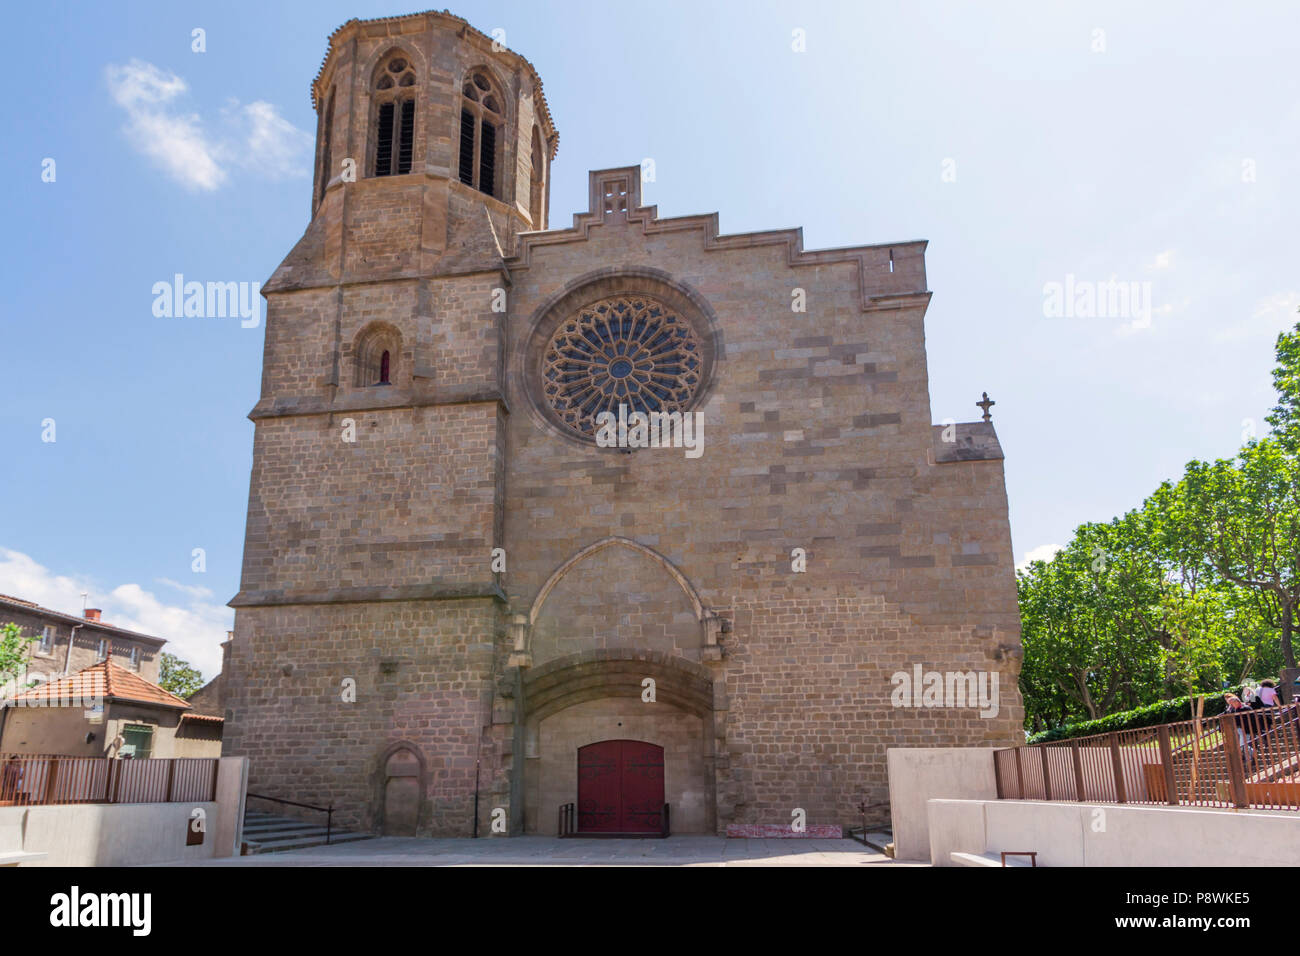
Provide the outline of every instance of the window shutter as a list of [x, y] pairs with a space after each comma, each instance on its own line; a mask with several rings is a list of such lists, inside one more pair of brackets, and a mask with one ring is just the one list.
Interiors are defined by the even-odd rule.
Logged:
[[405, 174], [411, 171], [413, 148], [414, 116], [414, 100], [406, 100], [401, 105], [400, 131], [397, 167], [397, 174]]
[[375, 176], [386, 176], [392, 173], [393, 134], [394, 130], [394, 104], [390, 102], [381, 105], [379, 109], [375, 171]]
[[490, 123], [484, 120], [481, 127], [479, 185], [479, 190], [490, 196], [494, 196], [495, 172], [495, 150], [496, 128]]

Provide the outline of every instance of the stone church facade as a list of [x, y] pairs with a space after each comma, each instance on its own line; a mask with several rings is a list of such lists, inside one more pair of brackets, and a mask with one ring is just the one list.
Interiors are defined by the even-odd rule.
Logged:
[[[888, 746], [1005, 746], [1020, 738], [1019, 627], [1001, 452], [990, 423], [931, 425], [923, 321], [929, 299], [922, 241], [807, 252], [797, 230], [722, 236], [716, 214], [663, 219], [641, 202], [639, 166], [591, 172], [588, 209], [555, 228], [548, 193], [558, 139], [538, 75], [527, 61], [448, 13], [348, 22], [334, 33], [312, 92], [319, 119], [311, 224], [263, 290], [268, 304], [242, 577], [224, 684], [227, 753], [249, 756], [251, 791], [335, 807], [339, 825], [390, 833], [465, 835], [490, 832], [555, 834], [562, 807], [575, 803], [578, 830], [637, 832], [656, 829], [667, 803], [673, 832], [723, 832], [731, 824], [853, 823], [859, 803], [886, 803]], [[702, 455], [681, 447], [600, 447], [594, 416], [619, 406], [702, 422]], [[897, 706], [896, 679], [922, 670], [998, 675], [995, 715], [977, 706]]]

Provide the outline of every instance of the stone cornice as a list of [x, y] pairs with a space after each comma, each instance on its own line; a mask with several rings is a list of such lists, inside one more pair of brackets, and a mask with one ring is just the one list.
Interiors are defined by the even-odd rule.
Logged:
[[413, 282], [478, 275], [498, 275], [507, 287], [513, 282], [505, 264], [488, 268], [469, 266], [453, 267], [433, 273], [427, 272], [412, 272], [374, 279], [352, 279], [340, 281], [329, 279], [318, 282], [293, 283], [288, 280], [275, 280], [274, 276], [264, 284], [261, 290], [263, 297], [324, 289], [340, 289], [405, 282]]
[[354, 18], [347, 21], [332, 32], [327, 41], [327, 49], [310, 89], [312, 108], [320, 110], [321, 84], [333, 53], [355, 34], [364, 31], [382, 30], [389, 35], [401, 35], [407, 26], [418, 26], [413, 21], [424, 19], [432, 26], [435, 22], [456, 28], [462, 36], [485, 49], [486, 53], [511, 59], [529, 73], [536, 86], [536, 94], [545, 123], [550, 157], [553, 161], [558, 152], [559, 136], [544, 93], [543, 82], [535, 67], [522, 55], [505, 48], [494, 50], [495, 40], [474, 27], [466, 20], [447, 11], [431, 10], [403, 15], [365, 19]]
[[463, 583], [436, 582], [431, 584], [393, 587], [352, 587], [315, 590], [242, 590], [226, 605], [233, 608], [271, 606], [349, 603], [372, 603], [398, 601], [427, 601], [481, 599], [490, 599], [504, 604], [509, 603], [502, 589], [495, 582]]
[[369, 390], [343, 391], [333, 400], [314, 397], [286, 400], [262, 399], [246, 416], [253, 421], [275, 418], [404, 409], [473, 404], [497, 404], [502, 412], [508, 415], [510, 410], [506, 397], [496, 389], [444, 389], [430, 395], [416, 397], [401, 391], [391, 395], [372, 394]]

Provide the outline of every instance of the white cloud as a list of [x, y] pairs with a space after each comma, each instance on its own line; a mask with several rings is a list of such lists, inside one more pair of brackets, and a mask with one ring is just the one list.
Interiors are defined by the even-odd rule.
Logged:
[[1174, 250], [1170, 249], [1157, 254], [1152, 262], [1146, 266], [1147, 271], [1153, 271], [1169, 269], [1173, 267]]
[[206, 132], [199, 114], [182, 111], [175, 100], [190, 90], [183, 78], [134, 58], [126, 66], [109, 65], [106, 72], [109, 89], [114, 100], [129, 116], [125, 131], [133, 146], [186, 188], [211, 192], [229, 181], [228, 167], [238, 166], [272, 179], [306, 175], [312, 138], [284, 119], [270, 102], [258, 101], [242, 106], [234, 100], [221, 112], [227, 126], [218, 137]]
[[305, 176], [308, 165], [302, 161], [312, 146], [312, 138], [281, 117], [273, 105], [264, 101], [256, 101], [242, 107], [238, 113], [239, 122], [245, 131], [243, 149], [232, 159], [243, 166], [258, 170], [268, 177], [274, 179]]
[[1261, 338], [1272, 341], [1278, 333], [1292, 329], [1300, 319], [1297, 309], [1300, 305], [1300, 292], [1290, 291], [1274, 294], [1258, 302], [1252, 311], [1250, 318], [1232, 325], [1221, 326], [1215, 333], [1213, 339], [1216, 343], [1233, 342]]
[[82, 609], [82, 593], [88, 594], [88, 606], [102, 608], [105, 623], [169, 640], [164, 650], [188, 661], [210, 679], [219, 672], [221, 664], [220, 644], [232, 626], [233, 610], [211, 601], [212, 593], [207, 588], [186, 586], [163, 579], [165, 583], [189, 594], [188, 599], [176, 604], [166, 603], [153, 593], [133, 583], [120, 584], [110, 589], [92, 580], [55, 574], [24, 553], [0, 547], [0, 593], [31, 601], [43, 607], [79, 616]]
[[1270, 320], [1274, 322], [1282, 321], [1285, 328], [1290, 325], [1298, 307], [1300, 307], [1300, 292], [1290, 291], [1283, 293], [1278, 293], [1258, 303], [1253, 313], [1253, 318]]
[[1031, 563], [1038, 560], [1049, 561], [1058, 552], [1062, 550], [1062, 545], [1052, 543], [1044, 544], [1032, 549], [1025, 554], [1021, 562], [1016, 565], [1016, 570], [1026, 570]]
[[165, 72], [146, 62], [133, 59], [125, 66], [109, 65], [107, 71], [108, 85], [114, 100], [128, 114], [127, 136], [135, 148], [150, 158], [174, 179], [188, 188], [209, 191], [218, 188], [227, 178], [217, 159], [215, 148], [203, 132], [198, 115], [178, 113], [171, 105], [174, 99], [188, 90], [187, 84], [177, 75]]
[[157, 578], [155, 581], [181, 591], [195, 597], [202, 598], [212, 598], [213, 592], [206, 587], [185, 585], [167, 578]]

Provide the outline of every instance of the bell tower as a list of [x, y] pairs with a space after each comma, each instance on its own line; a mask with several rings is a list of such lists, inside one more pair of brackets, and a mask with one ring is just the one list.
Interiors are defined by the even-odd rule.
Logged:
[[[517, 232], [547, 228], [550, 166], [559, 144], [537, 73], [528, 62], [451, 14], [431, 12], [369, 21], [350, 20], [331, 35], [325, 60], [310, 89], [318, 117], [312, 215], [334, 242], [327, 252], [344, 258], [335, 264], [343, 274], [382, 267], [396, 274], [415, 266], [427, 273], [450, 255], [447, 266], [497, 245], [508, 253]], [[367, 253], [397, 243], [382, 264]]]
[[267, 304], [261, 395], [251, 413], [255, 434], [245, 545], [228, 674], [228, 752], [250, 756], [251, 784], [302, 802], [348, 805], [346, 826], [384, 830], [387, 794], [406, 792], [391, 781], [394, 748], [419, 755], [419, 806], [390, 810], [425, 834], [468, 835], [484, 726], [492, 724], [494, 658], [510, 649], [504, 596], [492, 553], [503, 543], [507, 403], [503, 378], [509, 258], [519, 234], [547, 227], [550, 165], [559, 143], [538, 75], [528, 62], [450, 13], [349, 21], [333, 33], [311, 92], [318, 119], [310, 224], [263, 289]]

